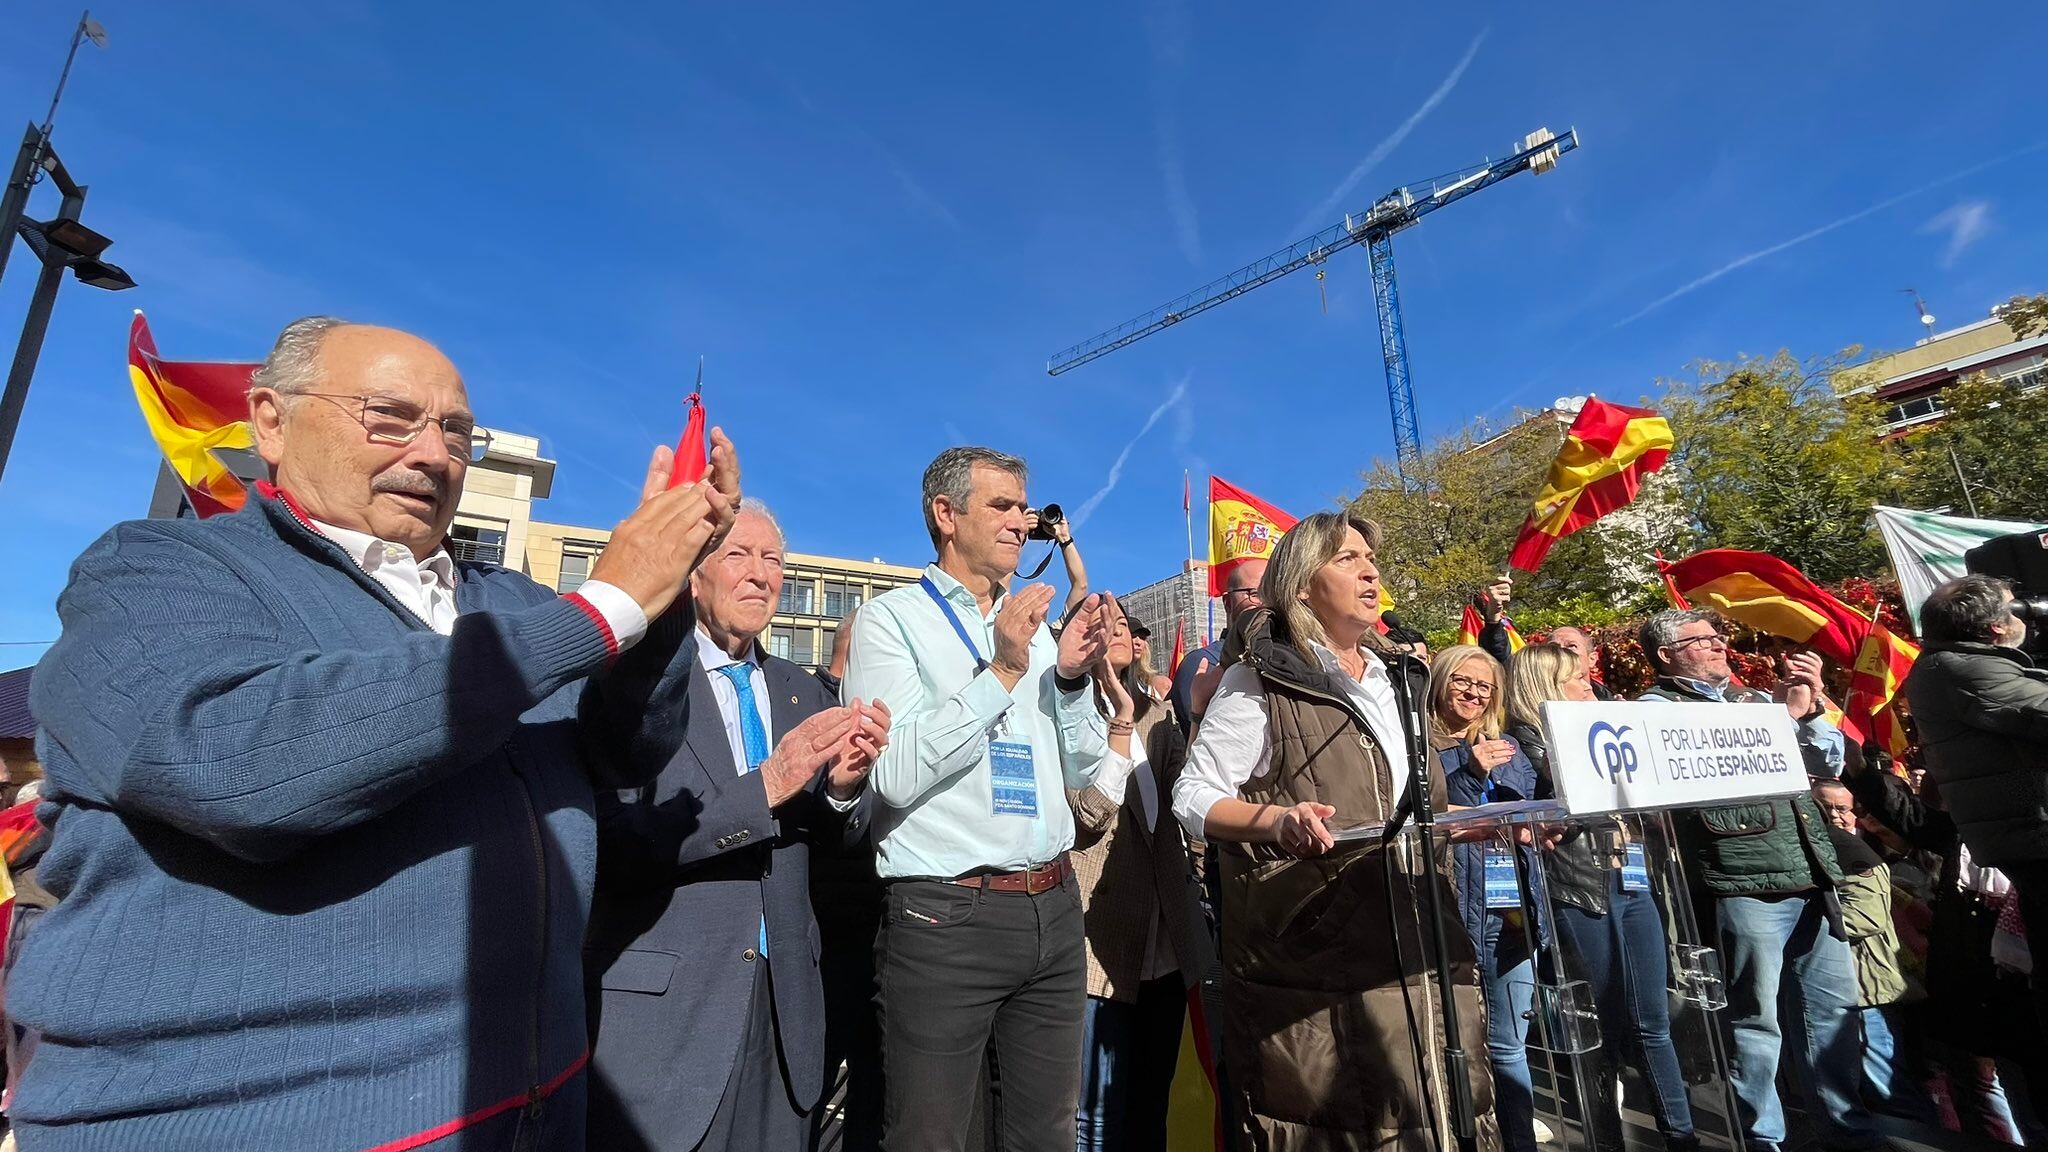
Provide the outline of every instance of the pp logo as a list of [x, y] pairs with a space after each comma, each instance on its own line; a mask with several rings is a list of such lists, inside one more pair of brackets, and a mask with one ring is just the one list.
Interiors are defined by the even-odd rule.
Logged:
[[1625, 725], [1618, 729], [1603, 720], [1589, 730], [1588, 751], [1596, 770], [1611, 782], [1631, 782], [1639, 766], [1638, 752], [1634, 742], [1627, 738], [1632, 729]]

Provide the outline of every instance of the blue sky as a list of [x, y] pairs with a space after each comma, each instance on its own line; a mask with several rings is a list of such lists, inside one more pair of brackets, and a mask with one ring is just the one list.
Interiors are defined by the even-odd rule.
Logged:
[[[711, 410], [742, 445], [750, 491], [776, 504], [798, 550], [917, 563], [929, 557], [915, 496], [922, 466], [949, 442], [986, 441], [1031, 459], [1033, 499], [1095, 506], [1080, 534], [1098, 587], [1129, 588], [1171, 573], [1185, 553], [1180, 473], [1211, 470], [1298, 512], [1341, 498], [1391, 442], [1366, 261], [1359, 251], [1331, 263], [1327, 316], [1303, 273], [1058, 379], [1043, 376], [1046, 356], [1338, 219], [1396, 185], [1503, 154], [1532, 127], [1579, 128], [1585, 145], [1543, 178], [1518, 177], [1436, 214], [1395, 242], [1424, 433], [1580, 391], [1633, 398], [1700, 357], [1909, 344], [1919, 330], [1902, 287], [1918, 288], [1946, 328], [2017, 292], [2048, 290], [2048, 149], [2037, 75], [2048, 13], [2033, 3], [1974, 6], [1967, 20], [1929, 5], [1248, 6], [1191, 0], [1089, 5], [437, 5], [365, 2], [156, 4], [113, 0], [95, 11], [113, 42], [82, 55], [56, 126], [59, 151], [92, 192], [85, 216], [143, 287], [118, 296], [67, 283], [0, 494], [0, 667], [29, 662], [57, 629], [52, 606], [71, 558], [114, 520], [144, 513], [157, 459], [124, 377], [126, 316], [142, 306], [171, 358], [256, 359], [287, 320], [319, 311], [404, 327], [435, 339], [460, 365], [485, 422], [538, 435], [561, 465], [546, 519], [611, 524], [626, 513], [646, 450], [674, 436], [695, 356], [706, 355]], [[0, 104], [18, 123], [42, 116], [77, 9], [22, 0], [0, 40]], [[18, 256], [0, 288], [0, 332], [11, 342], [32, 275]]]

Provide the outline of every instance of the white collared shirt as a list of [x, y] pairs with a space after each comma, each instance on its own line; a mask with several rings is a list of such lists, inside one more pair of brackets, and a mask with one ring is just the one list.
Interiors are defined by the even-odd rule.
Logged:
[[[409, 548], [357, 531], [310, 519], [308, 523], [341, 548], [364, 572], [439, 635], [451, 635], [458, 614], [454, 560], [445, 548], [438, 548], [424, 562], [416, 559]], [[588, 581], [577, 591], [604, 619], [620, 652], [644, 637], [649, 622], [639, 604], [623, 590], [602, 581]]]
[[[1172, 811], [1191, 836], [1204, 836], [1207, 813], [1218, 800], [1239, 798], [1243, 783], [1266, 770], [1271, 755], [1264, 687], [1254, 670], [1240, 662], [1229, 667], [1199, 725], [1185, 765], [1172, 791]], [[1348, 701], [1362, 714], [1389, 763], [1395, 801], [1406, 793], [1410, 768], [1398, 694], [1384, 663], [1368, 653], [1362, 679], [1354, 679], [1342, 669], [1334, 653], [1322, 645], [1314, 646], [1321, 665], [1343, 689]], [[1336, 813], [1331, 826], [1341, 828], [1381, 819], [1380, 813]]]
[[695, 632], [699, 658], [718, 703], [720, 714], [738, 773], [743, 776], [749, 771], [737, 690], [724, 668], [744, 663], [764, 733], [766, 749], [772, 751], [775, 744], [771, 705], [764, 674], [757, 650], [751, 650], [744, 661], [736, 659], [721, 648], [700, 627]]

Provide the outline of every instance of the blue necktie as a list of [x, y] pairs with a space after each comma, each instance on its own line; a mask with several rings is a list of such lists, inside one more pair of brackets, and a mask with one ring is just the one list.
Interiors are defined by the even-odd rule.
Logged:
[[[716, 670], [728, 679], [736, 694], [745, 760], [744, 771], [755, 772], [769, 755], [768, 739], [763, 721], [757, 707], [751, 680], [751, 664], [737, 663], [723, 666]], [[765, 915], [759, 930], [759, 953], [765, 958], [768, 954]]]

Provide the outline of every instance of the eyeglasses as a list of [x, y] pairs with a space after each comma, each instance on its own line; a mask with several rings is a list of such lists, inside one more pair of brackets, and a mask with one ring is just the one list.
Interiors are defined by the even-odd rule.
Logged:
[[1452, 675], [1447, 683], [1454, 692], [1468, 693], [1482, 700], [1491, 699], [1496, 689], [1494, 684], [1462, 675]]
[[1673, 652], [1683, 651], [1689, 648], [1698, 647], [1704, 647], [1712, 649], [1724, 649], [1728, 646], [1726, 639], [1717, 634], [1679, 639], [1666, 646]]
[[430, 423], [439, 425], [449, 456], [473, 462], [483, 459], [491, 443], [491, 433], [465, 418], [428, 416], [423, 408], [405, 401], [385, 397], [311, 392], [294, 392], [286, 394], [326, 399], [342, 408], [361, 423], [373, 442], [397, 445], [411, 444]]
[[1222, 597], [1226, 604], [1230, 603], [1233, 597], [1242, 596], [1256, 600], [1259, 596], [1259, 588], [1246, 588], [1226, 589]]

